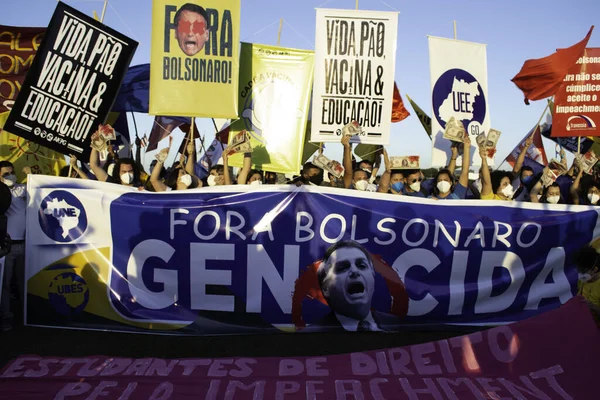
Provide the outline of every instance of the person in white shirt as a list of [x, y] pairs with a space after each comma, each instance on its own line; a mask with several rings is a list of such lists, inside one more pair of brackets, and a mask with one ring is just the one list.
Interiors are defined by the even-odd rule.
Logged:
[[393, 315], [371, 310], [371, 305], [375, 287], [375, 270], [370, 253], [358, 243], [351, 240], [337, 242], [328, 249], [317, 271], [318, 280], [323, 295], [331, 309], [330, 313], [322, 320], [303, 329], [302, 332], [315, 332], [335, 330], [356, 331], [384, 331], [397, 329], [401, 323], [401, 319]]
[[[25, 260], [25, 235], [27, 198], [26, 185], [17, 183], [17, 179], [14, 170], [13, 164], [7, 161], [0, 161], [0, 180], [9, 188], [11, 196], [11, 204], [5, 214], [7, 218], [7, 232], [12, 241], [11, 252], [5, 256], [4, 274], [2, 282], [2, 292], [0, 300], [0, 330], [5, 331], [12, 329], [13, 321], [13, 317], [10, 301], [11, 295], [10, 288], [13, 275], [17, 278], [19, 293], [22, 302], [24, 298]], [[22, 171], [26, 174], [32, 173], [30, 167], [25, 167]]]

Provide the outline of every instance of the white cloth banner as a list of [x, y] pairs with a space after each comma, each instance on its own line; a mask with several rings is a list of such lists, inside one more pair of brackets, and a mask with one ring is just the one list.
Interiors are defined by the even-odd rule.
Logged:
[[[432, 136], [433, 140], [432, 161], [432, 167], [443, 167], [449, 164], [451, 153], [451, 141], [443, 138], [446, 123], [454, 116], [456, 120], [461, 120], [471, 139], [472, 166], [481, 166], [481, 160], [477, 147], [476, 137], [483, 132], [487, 135], [491, 126], [488, 97], [486, 44], [482, 44], [435, 37], [429, 37], [430, 74], [431, 78], [432, 124]], [[488, 157], [488, 162], [490, 166], [494, 165], [494, 160]], [[459, 167], [462, 161], [460, 156], [456, 163]]]
[[340, 142], [342, 127], [356, 120], [362, 128], [360, 133], [352, 138], [351, 142], [374, 144], [389, 144], [397, 41], [398, 13], [377, 11], [317, 9], [316, 25], [315, 66], [313, 94], [311, 142]]

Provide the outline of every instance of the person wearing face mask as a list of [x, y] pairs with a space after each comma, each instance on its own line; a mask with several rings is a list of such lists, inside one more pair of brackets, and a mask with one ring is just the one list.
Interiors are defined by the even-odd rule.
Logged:
[[305, 185], [315, 186], [319, 186], [323, 183], [324, 177], [324, 171], [319, 167], [315, 165], [310, 162], [308, 162], [303, 165], [303, 168], [300, 175], [288, 182], [290, 184], [295, 184], [296, 186]]
[[403, 170], [391, 170], [391, 164], [389, 160], [388, 154], [385, 148], [383, 148], [382, 153], [384, 161], [385, 171], [381, 177], [379, 186], [377, 191], [381, 193], [389, 193], [402, 196], [405, 184], [405, 179], [404, 175]]
[[512, 179], [511, 184], [515, 191], [512, 198], [516, 201], [522, 201], [526, 202], [530, 201], [530, 194], [534, 181], [534, 172], [532, 168], [528, 166], [523, 166], [527, 152], [533, 143], [534, 138], [532, 134], [525, 141], [524, 145], [515, 162], [513, 169], [513, 174], [514, 178]]
[[[225, 170], [224, 165], [218, 164], [212, 166], [206, 179], [206, 182], [209, 187], [219, 186], [225, 184], [224, 176]], [[230, 172], [228, 167], [227, 169], [228, 173]]]
[[162, 161], [158, 160], [155, 166], [152, 170], [150, 181], [155, 192], [159, 192], [177, 190], [184, 190], [195, 187], [202, 186], [202, 182], [198, 180], [194, 173], [194, 158], [190, 155], [195, 153], [194, 144], [192, 140], [187, 146], [187, 152], [188, 156], [185, 170], [178, 165], [182, 165], [179, 162], [176, 167], [170, 170], [166, 175], [164, 182], [161, 179], [161, 172], [164, 170]]
[[139, 169], [133, 159], [127, 158], [121, 158], [114, 163], [114, 167], [112, 175], [110, 175], [99, 165], [99, 154], [97, 150], [92, 148], [90, 155], [90, 166], [98, 181], [112, 183], [132, 187], [138, 187], [142, 186]]
[[469, 135], [465, 135], [464, 140], [464, 147], [467, 151], [463, 152], [461, 172], [458, 183], [454, 184], [453, 172], [455, 167], [455, 160], [454, 156], [448, 169], [441, 169], [436, 175], [434, 180], [436, 184], [433, 188], [431, 198], [440, 200], [453, 199], [464, 199], [466, 195], [468, 183], [468, 178], [470, 163], [470, 152], [471, 144]]
[[429, 194], [426, 189], [422, 187], [423, 177], [423, 173], [419, 170], [404, 170], [405, 181], [403, 189], [403, 195], [426, 198]]
[[498, 200], [511, 201], [514, 192], [511, 182], [511, 173], [504, 171], [496, 171], [490, 173], [487, 163], [487, 150], [485, 146], [479, 148], [482, 163], [480, 176], [482, 186], [480, 200]]
[[600, 325], [600, 255], [596, 249], [600, 244], [600, 240], [596, 239], [593, 243], [582, 248], [573, 254], [573, 261], [577, 269], [578, 275], [578, 281], [577, 294], [583, 296], [586, 300], [591, 311], [596, 321], [597, 325]]
[[[26, 223], [27, 194], [26, 185], [17, 183], [17, 178], [15, 173], [13, 164], [8, 161], [0, 161], [0, 177], [2, 182], [9, 190], [11, 198], [10, 205], [5, 213], [7, 220], [7, 232], [11, 239], [11, 252], [5, 258], [2, 297], [0, 301], [0, 329], [4, 331], [12, 329], [13, 319], [10, 302], [11, 292], [11, 283], [13, 275], [17, 277], [18, 293], [22, 302], [24, 298], [25, 266], [25, 245]], [[24, 167], [23, 172], [28, 176], [31, 172], [30, 167]]]
[[[542, 189], [542, 184], [541, 179], [533, 186], [531, 193], [531, 203], [557, 204], [566, 204], [562, 197], [559, 184], [555, 182], [549, 186]], [[542, 192], [542, 193], [538, 200], [539, 193]]]
[[572, 198], [573, 204], [577, 205], [581, 204], [588, 205], [600, 205], [600, 184], [594, 181], [590, 182], [586, 190], [584, 190], [584, 196], [581, 200], [579, 193], [580, 184], [582, 179], [583, 173], [583, 169], [578, 166], [578, 172], [576, 177], [570, 188], [570, 193]]

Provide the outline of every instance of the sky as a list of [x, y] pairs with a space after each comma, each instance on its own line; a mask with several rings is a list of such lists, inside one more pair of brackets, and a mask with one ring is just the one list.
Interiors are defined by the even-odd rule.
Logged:
[[[546, 105], [545, 100], [531, 102], [529, 106], [524, 105], [522, 92], [510, 81], [527, 59], [544, 57], [554, 52], [556, 48], [568, 47], [583, 39], [592, 24], [597, 26], [587, 47], [600, 47], [600, 0], [572, 0], [568, 2], [556, 0], [359, 0], [359, 10], [399, 11], [395, 78], [411, 116], [399, 123], [392, 124], [391, 143], [387, 148], [389, 156], [421, 155], [421, 168], [429, 167], [431, 158], [431, 143], [404, 95], [408, 95], [431, 116], [429, 61], [427, 35], [453, 38], [453, 20], [457, 25], [457, 39], [487, 44], [488, 86], [488, 103], [492, 127], [503, 132], [497, 147], [496, 167], [537, 122]], [[241, 0], [241, 41], [271, 45], [276, 45], [280, 19], [284, 19], [279, 46], [314, 50], [316, 8], [354, 9], [357, 0]], [[139, 42], [139, 46], [131, 65], [150, 62], [151, 0], [109, 0], [104, 19], [105, 24]], [[1, 0], [0, 24], [16, 26], [47, 26], [56, 5], [55, 0]], [[95, 10], [100, 16], [104, 0], [66, 0], [67, 4], [89, 15]], [[151, 130], [153, 117], [136, 113], [135, 117], [140, 137]], [[198, 119], [197, 124], [209, 143], [215, 131], [211, 119]], [[332, 143], [326, 145], [325, 155], [341, 161], [342, 145]], [[544, 139], [548, 159], [554, 157], [555, 143]], [[173, 143], [180, 141], [184, 134], [176, 134]], [[150, 152], [144, 161], [148, 165], [152, 158]], [[159, 148], [166, 146], [168, 141], [164, 139]]]

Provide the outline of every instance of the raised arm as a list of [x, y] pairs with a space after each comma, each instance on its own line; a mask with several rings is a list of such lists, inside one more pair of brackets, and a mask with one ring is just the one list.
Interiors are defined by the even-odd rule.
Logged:
[[77, 159], [73, 154], [69, 155], [70, 159], [70, 164], [75, 171], [77, 172], [78, 176], [82, 179], [89, 179], [89, 178], [79, 167], [77, 161]]
[[[469, 175], [470, 163], [471, 143], [469, 135], [465, 133], [463, 142], [464, 144], [464, 148], [463, 152], [462, 161], [461, 174], [459, 178], [459, 182], [463, 187], [468, 188], [469, 179], [468, 181]], [[452, 174], [454, 175], [454, 170], [451, 170]]]
[[578, 192], [580, 184], [581, 179], [583, 174], [583, 167], [582, 169], [580, 165], [577, 165], [578, 169], [578, 173], [575, 179], [570, 188], [570, 193], [572, 198], [573, 204], [578, 205], [580, 204], [580, 201]]
[[[531, 203], [539, 203], [538, 195], [542, 192], [543, 188], [542, 183], [542, 179], [539, 179], [533, 187], [530, 193], [530, 199]], [[545, 169], [543, 175], [545, 175], [546, 171]]]
[[228, 163], [228, 159], [231, 154], [228, 150], [227, 148], [222, 154], [224, 171], [223, 173], [223, 177], [224, 185], [232, 185], [233, 183], [230, 174]]
[[159, 160], [157, 160], [157, 162], [154, 168], [150, 177], [150, 181], [153, 187], [156, 192], [163, 192], [167, 190], [167, 186], [160, 179], [160, 174], [163, 168], [163, 162]]
[[[447, 168], [450, 172], [453, 177], [455, 172], [456, 166], [456, 162], [458, 155], [458, 143], [454, 142], [452, 142], [451, 151], [451, 158]], [[466, 137], [468, 137], [468, 134], [465, 134]]]
[[108, 178], [107, 172], [100, 166], [99, 161], [99, 154], [96, 149], [92, 148], [90, 155], [90, 160], [89, 164], [98, 181], [106, 182]]
[[516, 161], [513, 169], [513, 173], [515, 176], [519, 173], [521, 169], [527, 152], [530, 146], [532, 145], [533, 141], [533, 134], [526, 139], [524, 146], [521, 151]]
[[238, 176], [238, 184], [246, 184], [247, 182], [248, 176], [250, 172], [252, 163], [252, 153], [248, 152], [244, 154], [243, 165], [241, 170]]
[[385, 171], [382, 175], [379, 185], [378, 192], [387, 193], [389, 190], [389, 185], [391, 177], [391, 167], [386, 149], [384, 148], [382, 149], [383, 157], [384, 161]]
[[344, 173], [343, 179], [345, 188], [349, 188], [352, 184], [353, 175], [352, 158], [350, 140], [351, 136], [347, 135], [343, 135], [341, 142], [344, 147], [343, 161]]
[[375, 156], [373, 167], [371, 174], [371, 178], [370, 181], [373, 182], [375, 181], [376, 177], [381, 165], [382, 159], [382, 153], [383, 147], [381, 146], [379, 150], [376, 151]]
[[486, 147], [484, 146], [479, 148], [479, 152], [481, 159], [481, 169], [480, 171], [482, 187], [481, 193], [481, 197], [485, 196], [489, 196], [492, 192], [491, 176], [487, 162], [487, 154]]

